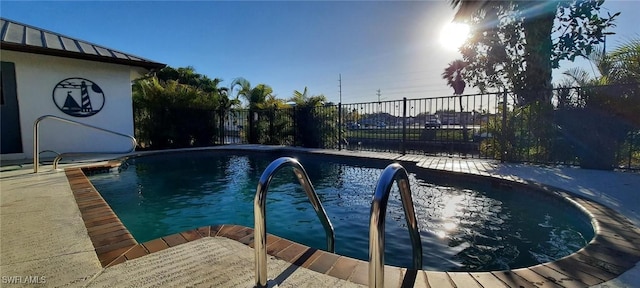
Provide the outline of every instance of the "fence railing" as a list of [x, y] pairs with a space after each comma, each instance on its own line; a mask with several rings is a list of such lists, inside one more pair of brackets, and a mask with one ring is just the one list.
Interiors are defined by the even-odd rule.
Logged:
[[487, 157], [480, 153], [480, 141], [492, 137], [488, 134], [482, 132], [482, 127], [487, 124], [489, 120], [498, 117], [501, 94], [478, 94], [473, 95], [417, 99], [408, 99], [343, 105], [342, 113], [346, 127], [345, 137], [351, 149], [382, 151], [389, 151], [407, 153], [443, 154], [474, 157]]
[[[507, 92], [414, 99], [331, 105], [313, 107], [293, 106], [283, 109], [212, 111], [204, 113], [182, 112], [191, 115], [208, 115], [211, 133], [209, 144], [251, 143], [287, 145], [331, 149], [344, 149], [482, 158], [516, 162], [580, 165], [596, 169], [601, 165], [640, 170], [640, 84], [627, 85], [558, 89], [536, 92], [543, 102], [526, 103], [521, 99], [532, 99], [512, 92]], [[188, 137], [196, 146], [203, 141]], [[146, 138], [136, 135], [142, 142]]]

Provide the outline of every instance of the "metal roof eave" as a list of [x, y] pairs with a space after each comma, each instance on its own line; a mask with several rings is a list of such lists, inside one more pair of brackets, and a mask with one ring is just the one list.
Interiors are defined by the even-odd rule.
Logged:
[[29, 53], [63, 57], [77, 59], [95, 61], [100, 62], [126, 65], [142, 67], [152, 72], [157, 71], [165, 67], [167, 64], [147, 61], [140, 61], [111, 57], [107, 57], [82, 53], [73, 52], [64, 50], [53, 49], [42, 47], [28, 45], [16, 44], [3, 41], [0, 46], [1, 50], [8, 50]]

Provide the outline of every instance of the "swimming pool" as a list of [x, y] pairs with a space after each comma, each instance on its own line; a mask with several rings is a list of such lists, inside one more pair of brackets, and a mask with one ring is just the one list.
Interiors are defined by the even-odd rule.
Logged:
[[[418, 169], [405, 165], [409, 172], [416, 214], [423, 244], [423, 269], [445, 271], [486, 271], [519, 268], [564, 257], [586, 245], [594, 233], [589, 218], [576, 207], [562, 200], [527, 189], [500, 187], [493, 187], [490, 182], [466, 182], [436, 174], [423, 173]], [[93, 183], [136, 239], [141, 242], [206, 225], [235, 224], [253, 227], [253, 199], [259, 176], [269, 163], [284, 154], [275, 154], [217, 151], [153, 155], [129, 159], [127, 168], [118, 173], [101, 174], [89, 177]], [[364, 260], [368, 259], [368, 232], [370, 201], [378, 177], [388, 161], [376, 162], [302, 154], [297, 157], [305, 167], [335, 228], [336, 236], [336, 253]], [[324, 231], [305, 195], [291, 172], [284, 170], [274, 176], [267, 201], [267, 232], [316, 248], [325, 249]], [[411, 266], [411, 247], [398, 192], [392, 191], [387, 212], [385, 260], [387, 264], [403, 267]]]

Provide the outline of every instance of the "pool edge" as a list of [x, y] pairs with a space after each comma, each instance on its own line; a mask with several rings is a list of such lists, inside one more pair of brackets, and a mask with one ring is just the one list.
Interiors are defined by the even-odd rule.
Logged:
[[[634, 242], [640, 241], [640, 230], [625, 217], [614, 210], [596, 202], [552, 186], [536, 183], [540, 190], [548, 189], [560, 193], [569, 201], [575, 203], [588, 214], [594, 224], [595, 236], [586, 246], [574, 253], [558, 260], [529, 267], [503, 271], [479, 272], [451, 272], [415, 271], [386, 265], [390, 277], [398, 277], [400, 285], [409, 278], [413, 278], [413, 285], [422, 283], [432, 287], [461, 286], [466, 287], [464, 283], [486, 284], [492, 287], [498, 282], [511, 287], [526, 286], [548, 282], [565, 286], [571, 284], [579, 286], [590, 286], [600, 284], [617, 277], [634, 266], [640, 259], [640, 250]], [[272, 250], [270, 255], [302, 267], [308, 263], [309, 269], [316, 268], [331, 276], [361, 284], [367, 281], [367, 262], [314, 249], [270, 234], [268, 239], [274, 237], [293, 243], [279, 250]], [[164, 249], [189, 242], [180, 240], [193, 236], [193, 230], [200, 234], [199, 229], [220, 229], [227, 227], [222, 235], [218, 231], [214, 237], [220, 236], [235, 240], [251, 247], [246, 241], [253, 238], [253, 229], [234, 225], [208, 226], [167, 236], [140, 244], [135, 244], [110, 251], [112, 255], [125, 251], [108, 263], [103, 263], [103, 267], [114, 265]], [[426, 157], [420, 156], [407, 159], [402, 156], [383, 155], [382, 159], [394, 161], [412, 162], [422, 169], [430, 169], [419, 165]], [[498, 177], [494, 175], [478, 173], [471, 175], [488, 177], [494, 179], [522, 185], [530, 185], [525, 181], [518, 181], [512, 177]], [[313, 265], [320, 256], [315, 253], [333, 255]], [[296, 263], [302, 256], [310, 253], [301, 266]], [[98, 196], [100, 195], [82, 173], [85, 180]], [[450, 173], [465, 173], [458, 171], [443, 171], [434, 169], [434, 171]], [[296, 254], [301, 248], [290, 248], [294, 244], [304, 247], [301, 252]], [[70, 185], [73, 180], [67, 175]], [[341, 156], [356, 157], [353, 155], [336, 155]], [[78, 167], [66, 170], [80, 170]], [[87, 189], [86, 184], [78, 186]], [[116, 215], [115, 220], [122, 225]], [[276, 150], [293, 150], [284, 148]], [[334, 153], [317, 153], [334, 155]], [[109, 206], [102, 200], [103, 205]], [[76, 192], [72, 185], [75, 197]], [[299, 152], [305, 151], [292, 149]], [[84, 220], [85, 216], [81, 209]]]

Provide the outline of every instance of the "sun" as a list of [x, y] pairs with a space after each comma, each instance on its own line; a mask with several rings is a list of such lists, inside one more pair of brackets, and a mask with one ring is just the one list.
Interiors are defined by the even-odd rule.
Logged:
[[441, 45], [449, 49], [453, 50], [457, 50], [466, 40], [469, 36], [470, 29], [469, 25], [461, 23], [449, 23], [445, 25], [441, 31], [440, 38]]

